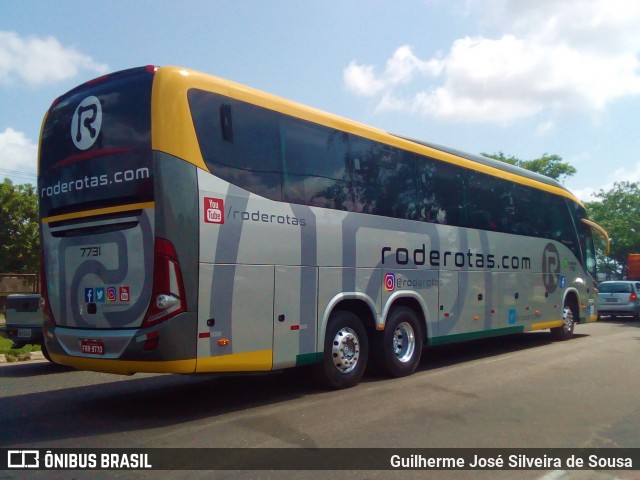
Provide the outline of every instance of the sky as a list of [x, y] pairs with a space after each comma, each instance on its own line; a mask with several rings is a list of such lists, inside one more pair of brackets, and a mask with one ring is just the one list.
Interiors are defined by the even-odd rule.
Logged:
[[476, 153], [502, 153], [525, 160], [555, 153], [578, 170], [563, 183], [584, 201], [593, 201], [593, 193], [612, 188], [615, 181], [640, 181], [640, 2], [636, 0], [291, 0], [0, 0], [0, 179], [7, 177], [16, 183], [36, 183], [38, 139], [43, 116], [55, 98], [76, 86], [102, 74], [142, 65], [170, 65], [186, 67], [225, 78], [395, 133]]

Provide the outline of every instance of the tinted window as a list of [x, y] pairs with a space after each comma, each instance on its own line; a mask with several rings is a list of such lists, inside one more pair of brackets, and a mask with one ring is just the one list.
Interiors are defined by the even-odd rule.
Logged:
[[280, 163], [280, 150], [278, 116], [275, 112], [225, 97], [193, 89], [189, 91], [188, 96], [198, 140], [205, 163], [214, 174], [240, 187], [268, 198], [282, 200], [282, 173]]
[[150, 130], [151, 122], [151, 90], [153, 75], [145, 68], [138, 68], [113, 74], [81, 86], [62, 96], [51, 108], [43, 126], [40, 156], [40, 172], [38, 180], [38, 190], [40, 202], [40, 215], [44, 217], [85, 209], [100, 208], [118, 204], [143, 202], [153, 200], [153, 179]]
[[351, 141], [351, 164], [353, 168], [354, 180], [353, 184], [356, 210], [360, 212], [407, 219], [417, 219], [417, 194], [415, 164], [415, 158], [407, 152], [369, 140], [355, 137]]
[[600, 284], [599, 289], [600, 293], [632, 293], [632, 287], [630, 283], [624, 283], [620, 282], [618, 283], [604, 283]]
[[580, 247], [571, 215], [565, 199], [496, 177], [403, 150], [341, 131], [302, 120], [215, 94], [198, 90], [190, 90], [189, 101], [203, 157], [212, 173], [247, 190], [272, 199], [321, 207], [507, 233], [548, 238], [562, 242], [581, 258]]
[[283, 183], [284, 201], [342, 210], [352, 209], [353, 201], [348, 163], [349, 134], [307, 122], [297, 121], [286, 117], [281, 119], [282, 168], [284, 177]]
[[463, 185], [464, 181], [464, 173], [462, 169], [447, 163], [437, 161], [427, 157], [417, 156], [418, 202], [418, 211], [419, 219], [429, 222], [456, 226], [464, 224], [465, 205]]

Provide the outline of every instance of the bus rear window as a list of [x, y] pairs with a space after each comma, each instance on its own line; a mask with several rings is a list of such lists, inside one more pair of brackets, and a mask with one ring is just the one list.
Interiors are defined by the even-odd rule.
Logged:
[[82, 208], [97, 208], [118, 202], [138, 202], [152, 199], [151, 126], [151, 92], [153, 72], [143, 67], [117, 73], [88, 82], [60, 97], [51, 108], [43, 126], [40, 156], [39, 197], [43, 216], [53, 215]]

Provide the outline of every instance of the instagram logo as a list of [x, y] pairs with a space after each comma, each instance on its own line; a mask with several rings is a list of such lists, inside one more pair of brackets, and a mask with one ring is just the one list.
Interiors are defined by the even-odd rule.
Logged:
[[385, 290], [389, 292], [394, 291], [395, 287], [395, 275], [392, 273], [388, 273], [386, 274], [385, 275], [384, 282]]

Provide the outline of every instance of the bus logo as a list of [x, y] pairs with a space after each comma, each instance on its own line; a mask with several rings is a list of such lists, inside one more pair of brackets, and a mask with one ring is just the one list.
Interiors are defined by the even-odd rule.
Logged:
[[84, 99], [77, 107], [73, 115], [71, 125], [71, 137], [74, 144], [79, 150], [86, 150], [93, 146], [99, 135], [102, 122], [102, 111], [100, 101], [96, 96], [89, 96]]
[[384, 286], [386, 291], [389, 292], [394, 291], [396, 283], [395, 280], [395, 274], [391, 273], [387, 273], [386, 275], [385, 273]]
[[218, 198], [204, 197], [204, 219], [206, 223], [220, 224], [224, 224], [224, 200]]
[[561, 265], [560, 256], [557, 248], [553, 243], [548, 243], [545, 248], [542, 257], [542, 264], [543, 282], [547, 292], [552, 293], [556, 291], [560, 282], [560, 269]]

